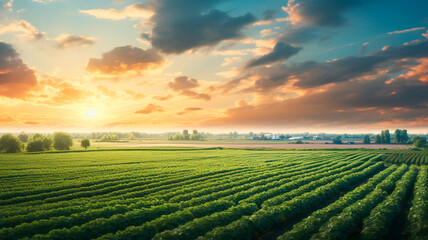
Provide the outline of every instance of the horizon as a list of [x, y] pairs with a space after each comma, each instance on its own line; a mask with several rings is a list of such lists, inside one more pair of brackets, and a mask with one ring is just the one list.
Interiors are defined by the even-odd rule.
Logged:
[[326, 133], [375, 134], [385, 129], [407, 129], [411, 135], [428, 133], [428, 1], [417, 0], [403, 7], [402, 1], [373, 1], [285, 0], [263, 1], [251, 0], [242, 5], [240, 1], [155, 0], [135, 1], [107, 0], [103, 1], [65, 0], [0, 0], [0, 132], [51, 132], [60, 131], [80, 133], [101, 132], [140, 132], [155, 133], [197, 129], [206, 132], [220, 133], [234, 131], [241, 132]]

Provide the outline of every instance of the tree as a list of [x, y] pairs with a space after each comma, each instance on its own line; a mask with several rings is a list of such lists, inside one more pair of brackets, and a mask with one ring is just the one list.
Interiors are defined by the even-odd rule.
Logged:
[[42, 138], [43, 136], [43, 135], [39, 133], [36, 133], [32, 135], [30, 140], [33, 140], [38, 138]]
[[390, 133], [388, 129], [386, 130], [385, 131], [385, 143], [388, 143], [389, 145], [390, 141]]
[[13, 153], [20, 152], [21, 150], [22, 144], [18, 138], [13, 135], [9, 133], [5, 133], [7, 134], [3, 134], [0, 138], [0, 151], [2, 152], [9, 153]]
[[375, 142], [376, 144], [380, 144], [381, 142], [381, 137], [378, 133], [375, 137]]
[[369, 135], [364, 135], [363, 139], [363, 143], [366, 144], [370, 144], [370, 139]]
[[399, 144], [401, 140], [401, 131], [398, 129], [396, 129], [394, 135], [394, 142], [397, 144]]
[[37, 139], [32, 139], [27, 145], [27, 149], [26, 147], [27, 152], [32, 152], [43, 151], [43, 142], [42, 138], [35, 138]]
[[46, 151], [48, 151], [52, 149], [53, 142], [51, 138], [49, 137], [45, 137], [42, 139], [43, 145], [43, 149]]
[[381, 143], [386, 143], [386, 140], [385, 131], [381, 131]]
[[70, 148], [73, 144], [73, 140], [71, 135], [67, 133], [63, 132], [55, 132], [53, 136], [53, 145], [55, 149], [60, 150], [69, 150]]
[[17, 136], [20, 141], [23, 142], [28, 142], [29, 138], [29, 136], [23, 132], [21, 133]]
[[401, 141], [402, 144], [406, 144], [408, 140], [407, 130], [405, 129], [404, 129], [400, 131]]
[[426, 146], [427, 140], [425, 136], [415, 136], [410, 140], [413, 142], [414, 146], [419, 148], [424, 147]]
[[340, 144], [343, 142], [341, 140], [342, 136], [336, 136], [333, 140], [333, 144]]
[[90, 146], [90, 142], [89, 139], [82, 139], [81, 142], [81, 147], [85, 148], [85, 150]]
[[135, 138], [133, 133], [130, 133], [128, 138], [131, 140], [134, 140]]
[[198, 134], [198, 132], [195, 128], [195, 130], [193, 130], [193, 134], [196, 135]]

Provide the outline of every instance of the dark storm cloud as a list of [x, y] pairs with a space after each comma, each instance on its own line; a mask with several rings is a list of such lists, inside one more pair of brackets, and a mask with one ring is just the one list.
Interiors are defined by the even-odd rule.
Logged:
[[295, 47], [288, 44], [281, 42], [277, 42], [273, 50], [271, 52], [256, 59], [251, 60], [247, 63], [246, 67], [248, 68], [263, 65], [269, 64], [280, 61], [283, 61], [298, 53], [303, 48], [299, 47]]
[[180, 93], [180, 95], [182, 95], [187, 96], [191, 98], [207, 100], [207, 101], [211, 99], [211, 96], [207, 94], [203, 93], [198, 93], [194, 91], [194, 88], [196, 88], [200, 86], [197, 80], [195, 79], [191, 79], [185, 76], [181, 76], [176, 78], [171, 82], [168, 83], [168, 88], [176, 92]]
[[19, 55], [11, 45], [0, 41], [0, 96], [4, 96], [12, 98], [25, 98], [27, 93], [35, 87], [37, 86], [37, 80], [34, 71], [29, 68], [21, 59]]
[[293, 1], [295, 0], [290, 0], [287, 7], [283, 9], [285, 9], [289, 15], [291, 21], [295, 23], [302, 23], [306, 25], [316, 26], [321, 27], [338, 27], [343, 25], [346, 23], [346, 19], [343, 14], [347, 10], [360, 5], [369, 1], [361, 0], [301, 0]]
[[375, 71], [383, 67], [387, 64], [391, 64], [392, 61], [407, 58], [419, 58], [428, 57], [428, 41], [424, 41], [416, 44], [406, 45], [391, 47], [384, 51], [377, 52], [364, 56], [353, 56], [329, 62], [318, 62], [308, 61], [303, 63], [291, 65], [277, 64], [270, 68], [261, 68], [257, 69], [252, 72], [260, 77], [254, 86], [260, 91], [271, 89], [285, 84], [291, 79], [298, 79], [293, 85], [300, 88], [310, 88], [320, 86], [327, 84], [348, 81], [369, 74], [375, 73]]
[[94, 58], [90, 58], [86, 69], [88, 73], [93, 73], [98, 75], [107, 76], [132, 76], [144, 74], [143, 73], [148, 70], [153, 69], [160, 67], [165, 61], [163, 57], [159, 55], [156, 51], [152, 49], [145, 50], [128, 45], [126, 46], [117, 47], [112, 50], [108, 52], [104, 53], [100, 59]]
[[151, 21], [154, 25], [151, 36], [145, 34], [144, 37], [150, 40], [153, 46], [165, 53], [181, 53], [187, 50], [208, 46], [214, 46], [224, 40], [237, 39], [245, 37], [241, 30], [256, 21], [256, 17], [249, 13], [241, 16], [233, 17], [226, 13], [213, 8], [223, 0], [160, 0], [158, 1], [151, 1], [146, 4], [156, 13], [152, 16]]

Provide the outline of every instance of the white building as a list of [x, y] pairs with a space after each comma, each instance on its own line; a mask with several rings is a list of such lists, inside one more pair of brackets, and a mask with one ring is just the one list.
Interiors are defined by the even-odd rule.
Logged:
[[288, 139], [290, 140], [303, 140], [303, 136], [295, 136], [297, 137], [292, 137]]

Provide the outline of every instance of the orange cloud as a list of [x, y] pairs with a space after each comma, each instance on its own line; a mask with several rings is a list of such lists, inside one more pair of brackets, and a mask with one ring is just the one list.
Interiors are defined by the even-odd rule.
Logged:
[[16, 32], [14, 33], [19, 33], [23, 34], [23, 35], [34, 39], [38, 39], [42, 38], [45, 34], [46, 33], [41, 32], [35, 28], [32, 24], [24, 20], [19, 21], [13, 22], [8, 25], [0, 25], [0, 35], [2, 34]]
[[30, 91], [34, 89], [37, 85], [37, 80], [34, 71], [29, 68], [20, 58], [18, 53], [14, 49], [11, 45], [0, 41], [0, 96], [3, 96], [13, 98], [23, 98], [27, 97]]
[[163, 107], [162, 107], [158, 105], [152, 104], [148, 104], [144, 109], [136, 111], [135, 113], [140, 114], [148, 114], [156, 112], [164, 112]]
[[136, 47], [128, 45], [126, 46], [117, 47], [110, 51], [103, 54], [100, 59], [95, 58], [91, 58], [88, 63], [86, 69], [87, 72], [95, 76], [104, 77], [125, 77], [142, 75], [146, 71], [160, 67], [165, 61], [163, 57], [159, 55], [156, 51], [152, 49], [144, 50]]
[[188, 107], [190, 108], [186, 108], [182, 111], [177, 114], [180, 115], [181, 115], [197, 111], [203, 110], [203, 108], [195, 107]]
[[112, 9], [113, 8], [107, 9], [102, 9], [82, 10], [79, 12], [83, 13], [88, 14], [97, 18], [115, 20], [122, 20], [128, 18], [134, 19], [145, 18], [147, 19], [151, 17], [151, 16], [155, 13], [142, 3], [138, 3], [128, 6], [122, 10]]
[[198, 93], [193, 90], [195, 88], [200, 86], [197, 80], [195, 79], [191, 79], [185, 76], [181, 76], [174, 79], [172, 82], [168, 83], [168, 88], [169, 88], [174, 91], [178, 92], [182, 95], [197, 99], [202, 99], [207, 101], [211, 100], [211, 96], [207, 94], [203, 93]]

